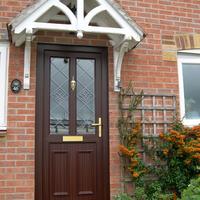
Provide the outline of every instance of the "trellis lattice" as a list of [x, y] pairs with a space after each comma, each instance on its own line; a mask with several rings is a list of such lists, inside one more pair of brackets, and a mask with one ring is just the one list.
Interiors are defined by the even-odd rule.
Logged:
[[[130, 123], [141, 123], [141, 143], [138, 144], [138, 148], [144, 162], [148, 163], [150, 165], [155, 164], [151, 158], [150, 154], [155, 152], [158, 137], [160, 133], [164, 133], [168, 131], [176, 118], [176, 95], [160, 94], [143, 94], [141, 91], [141, 94], [135, 94], [131, 88], [129, 88], [127, 93], [122, 94], [123, 96], [123, 102], [120, 106], [125, 117], [127, 112], [127, 116], [131, 114], [129, 120], [131, 119]], [[125, 192], [132, 193], [133, 183], [126, 171], [122, 170], [122, 182]], [[136, 105], [130, 106], [130, 102], [134, 102], [134, 101], [138, 102], [137, 107]], [[140, 101], [136, 100], [140, 98]]]
[[[142, 133], [143, 137], [157, 137], [159, 133], [164, 132], [166, 132], [170, 126], [173, 122], [176, 116], [176, 97], [175, 95], [171, 95], [149, 94], [143, 94], [141, 99], [141, 103], [136, 107], [134, 115], [134, 121], [136, 122], [140, 122], [142, 127]], [[123, 106], [123, 110], [129, 110], [128, 106], [125, 101], [125, 103]], [[127, 98], [132, 98], [134, 94], [129, 94], [128, 93]]]

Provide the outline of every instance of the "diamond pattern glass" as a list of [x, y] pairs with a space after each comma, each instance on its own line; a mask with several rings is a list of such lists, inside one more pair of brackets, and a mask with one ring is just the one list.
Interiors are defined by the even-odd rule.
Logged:
[[94, 79], [95, 77], [95, 61], [92, 59], [78, 59], [76, 60], [77, 66], [77, 113], [77, 133], [80, 134], [95, 134], [95, 129], [96, 128], [92, 127], [92, 123], [95, 123], [95, 83]]
[[69, 110], [68, 106], [69, 102], [69, 59], [65, 58], [59, 58], [53, 57], [51, 58], [50, 71], [50, 131], [51, 133], [64, 134], [69, 134]]

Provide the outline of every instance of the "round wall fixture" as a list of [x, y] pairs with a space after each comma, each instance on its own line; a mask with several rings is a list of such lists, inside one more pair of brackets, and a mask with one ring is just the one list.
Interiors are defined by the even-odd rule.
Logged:
[[16, 79], [14, 79], [11, 83], [11, 89], [13, 93], [19, 93], [21, 89], [21, 87], [22, 85], [20, 80]]

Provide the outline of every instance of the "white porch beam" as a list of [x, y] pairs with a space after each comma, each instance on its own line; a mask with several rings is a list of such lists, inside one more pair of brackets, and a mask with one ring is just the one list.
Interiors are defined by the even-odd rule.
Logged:
[[117, 34], [124, 35], [127, 31], [126, 29], [120, 28], [114, 28], [104, 27], [92, 26], [88, 26], [84, 28], [84, 30], [85, 32], [96, 33], [112, 34]]
[[26, 36], [25, 46], [24, 53], [24, 77], [23, 88], [26, 90], [30, 89], [30, 72], [31, 56], [31, 47], [32, 35], [28, 34]]
[[[29, 25], [32, 29], [48, 30], [57, 31], [63, 31], [68, 32], [72, 31], [77, 32], [82, 30], [76, 29], [78, 28], [72, 25], [59, 24], [53, 23], [47, 23], [37, 22], [33, 22], [33, 23]], [[82, 31], [90, 33], [110, 34], [124, 35], [126, 33], [126, 29], [118, 28], [101, 27], [93, 26], [85, 26]]]
[[77, 0], [77, 18], [78, 28], [82, 28], [82, 27], [84, 24], [84, 0]]
[[83, 36], [83, 29], [85, 25], [84, 22], [84, 0], [77, 0], [77, 36], [80, 40]]
[[53, 23], [47, 23], [37, 22], [33, 22], [30, 26], [32, 27], [30, 28], [43, 30], [58, 31], [77, 31], [76, 27], [72, 25], [59, 24]]

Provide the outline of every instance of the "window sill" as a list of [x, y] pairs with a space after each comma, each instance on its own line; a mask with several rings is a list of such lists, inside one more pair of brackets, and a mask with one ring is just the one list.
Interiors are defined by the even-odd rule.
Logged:
[[200, 119], [194, 119], [196, 120], [189, 119], [185, 120], [187, 119], [184, 119], [183, 122], [184, 125], [190, 127], [191, 127], [195, 126], [200, 125]]

